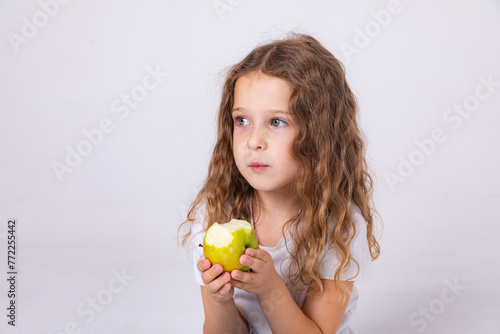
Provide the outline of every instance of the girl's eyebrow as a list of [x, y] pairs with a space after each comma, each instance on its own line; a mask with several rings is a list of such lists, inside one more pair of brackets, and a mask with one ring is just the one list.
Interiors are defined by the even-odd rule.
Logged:
[[[289, 114], [289, 113], [282, 110], [276, 109], [268, 109], [267, 111], [271, 112], [275, 114]], [[232, 113], [236, 111], [241, 111], [245, 112], [246, 110], [243, 108], [237, 107], [239, 108], [236, 108], [232, 109], [231, 113]]]

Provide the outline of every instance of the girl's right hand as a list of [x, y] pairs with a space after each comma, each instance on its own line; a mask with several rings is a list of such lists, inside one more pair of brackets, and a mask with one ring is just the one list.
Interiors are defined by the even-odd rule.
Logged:
[[212, 266], [210, 260], [204, 259], [199, 261], [197, 265], [197, 269], [201, 272], [201, 276], [207, 292], [207, 296], [213, 300], [219, 302], [226, 302], [233, 298], [234, 292], [234, 288], [230, 282], [231, 276], [229, 272], [222, 273], [223, 268], [220, 264], [216, 264]]

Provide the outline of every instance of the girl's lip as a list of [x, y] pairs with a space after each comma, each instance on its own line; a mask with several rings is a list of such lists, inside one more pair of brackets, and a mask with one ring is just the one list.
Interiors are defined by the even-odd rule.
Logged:
[[257, 172], [263, 171], [267, 168], [269, 167], [266, 165], [251, 165], [250, 167], [252, 171]]
[[258, 162], [252, 162], [250, 165], [250, 167], [268, 167], [268, 165]]

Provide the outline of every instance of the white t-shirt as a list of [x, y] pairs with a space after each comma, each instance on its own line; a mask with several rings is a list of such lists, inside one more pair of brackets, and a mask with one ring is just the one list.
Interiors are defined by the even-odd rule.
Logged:
[[[235, 288], [233, 297], [236, 305], [249, 325], [250, 333], [257, 334], [272, 334], [256, 296], [241, 289]], [[366, 222], [357, 206], [354, 206], [354, 217], [356, 228], [356, 234], [353, 240], [351, 251], [352, 256], [359, 264], [360, 274], [353, 280], [364, 280], [372, 277], [371, 258], [368, 242], [366, 238]], [[290, 227], [275, 247], [266, 247], [259, 245], [260, 248], [268, 252], [272, 257], [276, 271], [286, 283], [290, 259], [288, 251], [285, 245], [285, 237], [289, 250], [293, 250], [293, 243], [291, 238]], [[206, 212], [204, 207], [200, 206], [196, 213], [197, 219], [191, 223], [192, 240], [194, 267], [195, 282], [204, 285], [200, 273], [197, 268], [197, 263], [204, 258], [202, 247], [197, 246], [203, 243], [205, 233], [203, 229]], [[356, 310], [358, 298], [358, 290], [354, 284], [349, 302], [345, 313], [337, 330], [337, 334], [353, 334], [357, 333], [351, 328], [352, 318]], [[321, 278], [333, 280], [335, 272], [340, 264], [333, 249], [326, 251], [319, 268]], [[289, 290], [296, 304], [302, 309], [306, 296], [307, 291], [292, 291], [290, 286]], [[356, 275], [358, 268], [353, 261], [349, 269], [341, 278], [347, 280]], [[253, 221], [249, 222], [253, 225]]]

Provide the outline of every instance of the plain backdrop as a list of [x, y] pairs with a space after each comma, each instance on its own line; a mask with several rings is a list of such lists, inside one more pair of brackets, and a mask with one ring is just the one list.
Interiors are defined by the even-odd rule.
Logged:
[[[359, 121], [367, 141], [367, 159], [375, 180], [375, 201], [384, 223], [377, 230], [382, 252], [374, 266], [375, 278], [359, 284], [360, 297], [354, 325], [358, 333], [500, 334], [500, 219], [500, 145], [500, 83], [500, 2], [492, 0], [394, 1], [250, 1], [244, 0], [190, 1], [129, 0], [113, 1], [5, 1], [0, 2], [0, 311], [0, 333], [202, 333], [203, 312], [199, 286], [195, 283], [191, 259], [175, 240], [178, 226], [184, 221], [187, 208], [204, 181], [215, 138], [215, 121], [225, 69], [243, 58], [252, 48], [295, 31], [313, 35], [344, 64], [349, 82], [359, 101]], [[8, 325], [7, 223], [13, 217], [17, 221], [16, 284], [16, 327]]]

